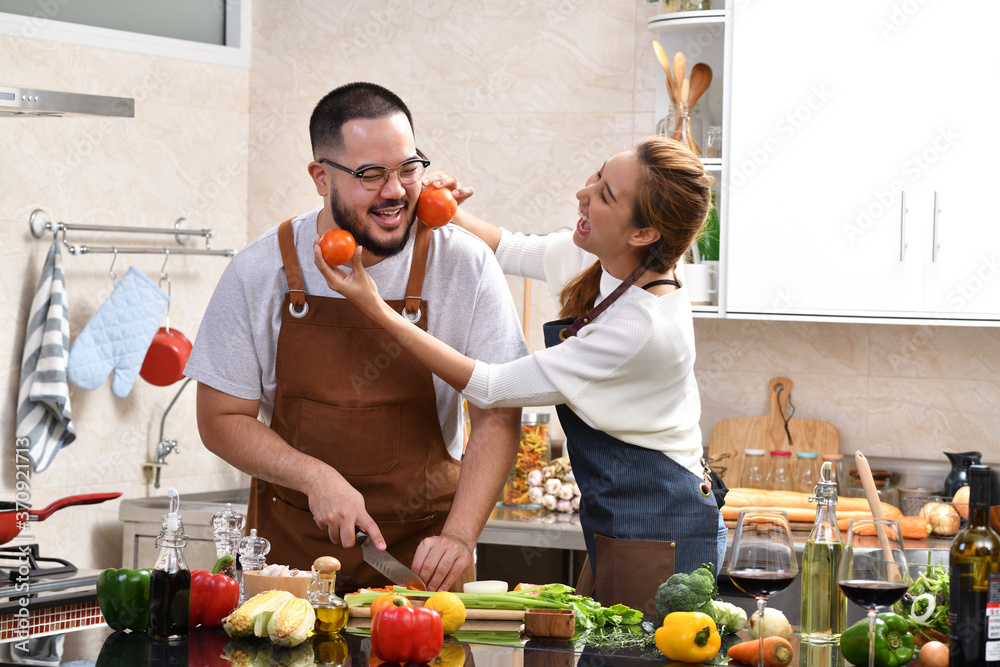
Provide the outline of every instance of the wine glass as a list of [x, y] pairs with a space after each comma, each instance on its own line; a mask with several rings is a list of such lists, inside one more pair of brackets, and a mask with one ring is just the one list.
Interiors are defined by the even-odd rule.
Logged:
[[898, 521], [872, 518], [851, 519], [838, 570], [838, 583], [847, 598], [856, 604], [867, 609], [869, 624], [869, 667], [874, 667], [874, 644], [878, 607], [886, 607], [900, 600], [907, 590], [910, 579], [904, 551], [904, 543]]
[[[738, 589], [756, 598], [762, 628], [767, 598], [787, 587], [794, 579], [798, 571], [796, 557], [793, 549], [787, 512], [753, 508], [747, 508], [740, 511], [729, 562], [726, 568], [726, 573]], [[760, 632], [758, 666], [763, 667], [763, 632]]]

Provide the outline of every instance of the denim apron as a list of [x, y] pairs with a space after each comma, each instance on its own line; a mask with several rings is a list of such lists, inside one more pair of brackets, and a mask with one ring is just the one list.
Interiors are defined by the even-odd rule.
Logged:
[[[588, 425], [564, 403], [555, 407], [565, 434], [573, 473], [581, 491], [580, 516], [587, 548], [590, 572], [585, 565], [578, 588], [579, 594], [590, 595], [588, 588], [592, 585], [594, 598], [605, 605], [623, 603], [646, 613], [655, 613], [654, 597], [658, 586], [675, 572], [691, 572], [705, 563], [715, 563], [720, 514], [714, 494], [703, 486], [703, 480], [662, 453], [627, 443]], [[560, 344], [573, 319], [545, 323], [544, 333], [546, 348]]]

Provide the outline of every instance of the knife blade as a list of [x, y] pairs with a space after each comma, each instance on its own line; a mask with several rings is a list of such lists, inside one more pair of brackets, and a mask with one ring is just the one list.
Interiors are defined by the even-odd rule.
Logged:
[[386, 551], [380, 551], [365, 533], [358, 531], [357, 540], [362, 547], [364, 561], [388, 578], [394, 584], [426, 592], [426, 586], [422, 579], [412, 570], [406, 566]]

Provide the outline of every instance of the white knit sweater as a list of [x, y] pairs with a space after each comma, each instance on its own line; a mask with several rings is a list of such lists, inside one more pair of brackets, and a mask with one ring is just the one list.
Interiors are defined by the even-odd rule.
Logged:
[[[686, 289], [682, 288], [659, 297], [634, 285], [591, 324], [581, 329], [578, 335], [556, 346], [504, 364], [477, 363], [463, 394], [479, 408], [566, 404], [587, 424], [631, 444], [663, 452], [699, 476], [702, 452], [699, 393], [694, 373], [695, 349], [692, 315]], [[555, 298], [566, 282], [596, 261], [596, 257], [575, 246], [570, 232], [528, 236], [503, 230], [496, 255], [505, 273], [546, 281]], [[603, 272], [598, 303], [623, 282]]]

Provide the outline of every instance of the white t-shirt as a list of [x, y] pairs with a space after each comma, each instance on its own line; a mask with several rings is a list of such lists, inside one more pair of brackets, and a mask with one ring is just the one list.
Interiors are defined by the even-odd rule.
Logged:
[[[259, 420], [269, 425], [276, 391], [275, 360], [283, 303], [287, 287], [275, 226], [242, 249], [223, 273], [200, 326], [184, 375], [238, 398], [260, 401]], [[437, 313], [428, 320], [429, 333], [470, 357], [500, 364], [528, 354], [514, 304], [505, 279], [489, 248], [475, 236], [452, 224], [432, 232], [422, 295]], [[317, 216], [320, 208], [292, 220], [296, 250], [307, 294], [343, 298], [328, 287], [313, 261], [313, 241], [317, 233]], [[405, 250], [366, 269], [385, 300], [404, 299], [413, 250], [414, 229]], [[463, 441], [461, 395], [434, 375], [438, 414], [444, 439], [452, 456], [460, 459]]]
[[[578, 335], [558, 345], [505, 364], [478, 362], [464, 394], [470, 402], [480, 407], [567, 405], [587, 424], [628, 443], [663, 452], [696, 474], [701, 475], [702, 438], [700, 428], [700, 398], [694, 372], [695, 348], [692, 312], [685, 287], [659, 297], [633, 285], [592, 323], [582, 328]], [[547, 281], [555, 299], [568, 280], [595, 262], [596, 257], [573, 244], [571, 231], [531, 237], [504, 230], [496, 254], [504, 272]], [[609, 295], [622, 281], [602, 272], [598, 303]]]

